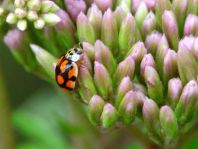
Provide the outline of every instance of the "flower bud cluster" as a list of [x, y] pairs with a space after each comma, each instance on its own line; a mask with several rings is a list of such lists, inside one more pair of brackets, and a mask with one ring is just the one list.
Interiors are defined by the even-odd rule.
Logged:
[[52, 26], [60, 22], [60, 17], [58, 17], [55, 13], [59, 8], [53, 1], [49, 0], [15, 0], [14, 3], [14, 8], [12, 12], [8, 13], [7, 17], [6, 18], [6, 22], [9, 24], [16, 24], [17, 28], [22, 31], [26, 30], [28, 26], [29, 22], [32, 22], [34, 28], [38, 29], [42, 29], [46, 26]]
[[[79, 67], [79, 74], [77, 84], [77, 90], [73, 92], [87, 104], [89, 119], [96, 126], [106, 128], [124, 125], [136, 125], [135, 121], [142, 123], [147, 129], [147, 133], [154, 142], [158, 144], [165, 145], [173, 143], [178, 136], [188, 124], [192, 125], [198, 114], [198, 84], [197, 80], [198, 72], [198, 27], [197, 6], [195, 1], [177, 0], [134, 0], [130, 1], [126, 0], [119, 0], [115, 2], [111, 0], [100, 1], [96, 0], [77, 1], [65, 0], [66, 10], [60, 9], [55, 13], [56, 5], [45, 5], [42, 3], [52, 4], [47, 0], [31, 0], [27, 1], [23, 0], [15, 0], [15, 11], [7, 16], [7, 21], [11, 24], [17, 24], [18, 28], [23, 30], [24, 21], [33, 21], [35, 25], [35, 20], [42, 19], [46, 25], [55, 25], [54, 32], [50, 32], [53, 39], [59, 48], [66, 47], [72, 47], [78, 41], [82, 43], [83, 52], [82, 57], [82, 63]], [[37, 61], [45, 72], [44, 75], [54, 81], [54, 63], [58, 55], [64, 54], [64, 52], [52, 55], [50, 51], [48, 52], [44, 49], [31, 44], [31, 49], [35, 55]], [[23, 42], [30, 44], [28, 41], [24, 40], [24, 36], [13, 37], [8, 33], [5, 38], [6, 44], [13, 49], [25, 49], [22, 45]], [[38, 19], [32, 20], [33, 14], [28, 17], [28, 11], [34, 12], [38, 15]], [[28, 52], [24, 50], [23, 59]]]

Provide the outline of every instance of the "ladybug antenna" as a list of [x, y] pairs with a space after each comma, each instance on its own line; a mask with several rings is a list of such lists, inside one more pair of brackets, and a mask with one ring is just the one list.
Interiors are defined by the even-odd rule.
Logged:
[[81, 41], [79, 44], [79, 46], [82, 50], [83, 49], [83, 45]]

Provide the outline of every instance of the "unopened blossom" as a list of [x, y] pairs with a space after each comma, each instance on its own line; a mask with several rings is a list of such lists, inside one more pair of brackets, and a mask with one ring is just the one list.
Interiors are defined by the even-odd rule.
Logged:
[[82, 0], [78, 1], [80, 0], [64, 0], [67, 10], [67, 11], [73, 20], [76, 20], [80, 12], [84, 12], [86, 9], [86, 5], [84, 1]]
[[162, 132], [164, 136], [165, 144], [169, 144], [170, 141], [174, 138], [175, 138], [178, 132], [178, 126], [176, 117], [174, 111], [168, 106], [162, 106], [160, 110], [160, 115], [159, 113], [160, 117], [159, 115], [160, 123], [162, 128]]
[[169, 101], [171, 106], [172, 106], [174, 109], [177, 104], [179, 100], [183, 87], [181, 80], [178, 78], [173, 78], [169, 80], [168, 85], [168, 91], [167, 95], [168, 93], [167, 97]]

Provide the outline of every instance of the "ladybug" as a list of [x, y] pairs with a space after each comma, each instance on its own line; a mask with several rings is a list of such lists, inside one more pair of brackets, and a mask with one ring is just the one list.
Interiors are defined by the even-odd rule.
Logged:
[[79, 70], [78, 69], [78, 65], [80, 64], [82, 52], [82, 49], [78, 48], [73, 48], [69, 50], [68, 50], [66, 54], [61, 56], [58, 60], [56, 64], [55, 73], [56, 81], [59, 86], [66, 92], [73, 91], [75, 88], [76, 82], [78, 75]]

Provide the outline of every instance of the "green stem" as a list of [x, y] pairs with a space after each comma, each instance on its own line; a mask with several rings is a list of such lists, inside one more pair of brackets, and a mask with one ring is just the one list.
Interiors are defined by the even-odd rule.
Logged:
[[80, 134], [74, 134], [72, 137], [72, 139], [74, 142], [75, 147], [73, 148], [90, 149], [99, 149], [99, 134], [96, 128], [93, 127], [89, 121], [87, 115], [86, 116], [85, 111], [83, 108], [82, 104], [77, 100], [73, 98], [67, 98], [68, 100], [68, 102], [72, 116], [72, 122], [79, 125], [83, 130], [84, 131]]
[[185, 142], [194, 136], [197, 136], [198, 132], [198, 123], [196, 123], [189, 131], [185, 133], [180, 135], [178, 142], [180, 143], [177, 144], [177, 148], [181, 148]]
[[11, 116], [6, 93], [4, 85], [3, 78], [1, 71], [0, 69], [0, 92], [1, 90], [0, 97], [0, 131], [1, 129], [0, 138], [0, 148], [3, 149], [14, 149], [14, 139], [12, 130], [11, 121]]
[[145, 149], [161, 149], [162, 147], [158, 145], [153, 143], [148, 137], [139, 130], [139, 128], [135, 127], [137, 126], [131, 125], [127, 127], [125, 131], [132, 137], [135, 139], [137, 139], [137, 141], [139, 141]]

